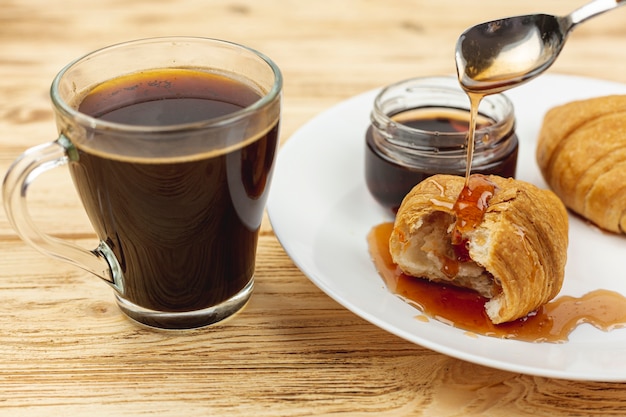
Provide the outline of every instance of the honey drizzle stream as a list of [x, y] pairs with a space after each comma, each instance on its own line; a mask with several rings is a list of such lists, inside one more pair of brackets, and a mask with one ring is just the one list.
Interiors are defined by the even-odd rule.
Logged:
[[470, 117], [468, 134], [466, 138], [466, 152], [467, 150], [466, 159], [465, 186], [469, 186], [469, 177], [470, 177], [475, 145], [475, 136], [478, 117], [478, 108], [484, 96], [485, 95], [473, 93], [466, 91], [470, 101]]
[[[471, 290], [434, 283], [427, 280], [406, 275], [394, 264], [389, 251], [389, 237], [393, 228], [393, 223], [383, 223], [373, 228], [368, 237], [369, 250], [375, 266], [390, 291], [404, 299], [427, 316], [474, 334], [532, 342], [541, 342], [562, 343], [567, 341], [571, 332], [581, 324], [588, 323], [601, 330], [608, 331], [626, 326], [626, 298], [619, 293], [607, 290], [595, 290], [580, 297], [562, 296], [555, 299], [523, 318], [507, 323], [495, 325], [489, 320], [484, 308], [487, 299]], [[418, 316], [419, 321], [428, 321], [422, 316]]]
[[456, 215], [455, 223], [451, 238], [451, 243], [454, 249], [456, 259], [445, 259], [442, 272], [450, 278], [454, 278], [458, 272], [458, 263], [471, 261], [467, 247], [467, 240], [464, 235], [473, 230], [480, 224], [487, 209], [489, 201], [496, 190], [496, 186], [483, 175], [471, 175], [471, 169], [475, 144], [475, 135], [478, 116], [478, 107], [484, 95], [467, 92], [471, 104], [468, 134], [466, 138], [466, 164], [465, 183], [454, 204], [453, 208]]
[[471, 170], [475, 145], [475, 136], [478, 118], [478, 109], [484, 95], [466, 91], [470, 101], [470, 117], [468, 133], [466, 140], [466, 162], [465, 183], [453, 206], [456, 216], [455, 223], [451, 238], [456, 259], [444, 259], [444, 266], [441, 271], [450, 278], [454, 278], [458, 272], [458, 263], [471, 261], [467, 247], [467, 240], [463, 235], [473, 230], [480, 224], [487, 209], [489, 201], [497, 189], [494, 184], [482, 175], [472, 175]]

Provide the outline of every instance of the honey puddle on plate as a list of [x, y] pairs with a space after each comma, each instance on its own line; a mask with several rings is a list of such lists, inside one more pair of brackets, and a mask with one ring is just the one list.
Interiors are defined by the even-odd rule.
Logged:
[[[368, 237], [368, 242], [371, 256], [376, 268], [390, 291], [401, 297], [428, 316], [466, 331], [468, 335], [475, 334], [533, 342], [544, 342], [561, 343], [567, 341], [570, 333], [580, 324], [588, 323], [599, 329], [606, 331], [626, 326], [626, 297], [616, 292], [601, 289], [590, 292], [581, 297], [561, 296], [553, 300], [527, 316], [512, 322], [496, 325], [490, 321], [484, 309], [484, 305], [487, 299], [470, 290], [430, 282], [426, 280], [405, 275], [392, 261], [388, 245], [393, 223], [383, 223], [373, 228]], [[418, 316], [418, 320], [425, 321], [423, 316]]]

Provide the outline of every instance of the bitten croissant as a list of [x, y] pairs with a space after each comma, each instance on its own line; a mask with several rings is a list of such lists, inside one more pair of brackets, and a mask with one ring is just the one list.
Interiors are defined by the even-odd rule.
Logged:
[[494, 185], [492, 194], [481, 216], [473, 228], [462, 233], [463, 249], [469, 257], [458, 254], [458, 245], [452, 243], [458, 212], [454, 207], [466, 180], [461, 176], [435, 175], [415, 186], [404, 199], [398, 211], [389, 243], [392, 259], [404, 273], [412, 276], [472, 289], [490, 299], [485, 305], [487, 316], [496, 324], [514, 320], [525, 316], [556, 296], [560, 290], [563, 282], [568, 240], [568, 219], [566, 210], [559, 198], [552, 192], [521, 181], [494, 176], [482, 177]]
[[626, 95], [613, 95], [571, 102], [551, 109], [546, 113], [539, 136], [536, 154], [538, 164], [544, 178], [551, 188], [562, 200], [567, 207], [604, 229], [612, 232], [621, 233], [626, 232]]

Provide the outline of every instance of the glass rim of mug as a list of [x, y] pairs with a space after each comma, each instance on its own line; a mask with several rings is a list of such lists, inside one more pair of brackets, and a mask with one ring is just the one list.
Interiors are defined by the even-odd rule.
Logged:
[[[79, 124], [95, 130], [100, 129], [106, 129], [110, 131], [164, 133], [179, 132], [183, 131], [219, 127], [241, 119], [261, 109], [275, 101], [282, 93], [283, 77], [281, 71], [273, 60], [258, 50], [241, 44], [216, 38], [185, 36], [167, 36], [165, 37], [153, 37], [131, 40], [109, 45], [95, 50], [76, 58], [60, 70], [54, 78], [50, 88], [50, 96], [54, 106], [59, 112], [75, 121]], [[60, 96], [59, 85], [66, 74], [82, 62], [102, 54], [129, 46], [135, 46], [143, 44], [164, 43], [169, 43], [173, 44], [182, 42], [211, 43], [222, 45], [248, 52], [267, 64], [274, 76], [274, 80], [270, 89], [261, 96], [258, 100], [246, 107], [225, 115], [192, 122], [159, 126], [149, 125], [135, 125], [102, 120], [79, 111]], [[171, 68], [189, 69], [191, 67], [179, 66], [172, 66]], [[165, 67], [147, 69], [160, 69]], [[121, 73], [117, 76], [127, 75]], [[210, 64], [205, 67], [210, 69]]]

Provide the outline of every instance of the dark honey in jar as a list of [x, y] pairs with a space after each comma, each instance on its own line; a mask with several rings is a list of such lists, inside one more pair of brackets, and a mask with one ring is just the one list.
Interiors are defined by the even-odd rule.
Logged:
[[[371, 124], [366, 133], [365, 168], [366, 182], [370, 192], [381, 205], [395, 212], [406, 194], [418, 183], [432, 175], [440, 173], [447, 174], [465, 175], [466, 165], [466, 139], [469, 126], [469, 100], [453, 77], [429, 77], [407, 80], [387, 87], [376, 97], [371, 115]], [[518, 139], [515, 133], [515, 122], [512, 103], [502, 94], [485, 97], [480, 107], [472, 169], [472, 173], [493, 174], [505, 177], [515, 177], [518, 150]]]

